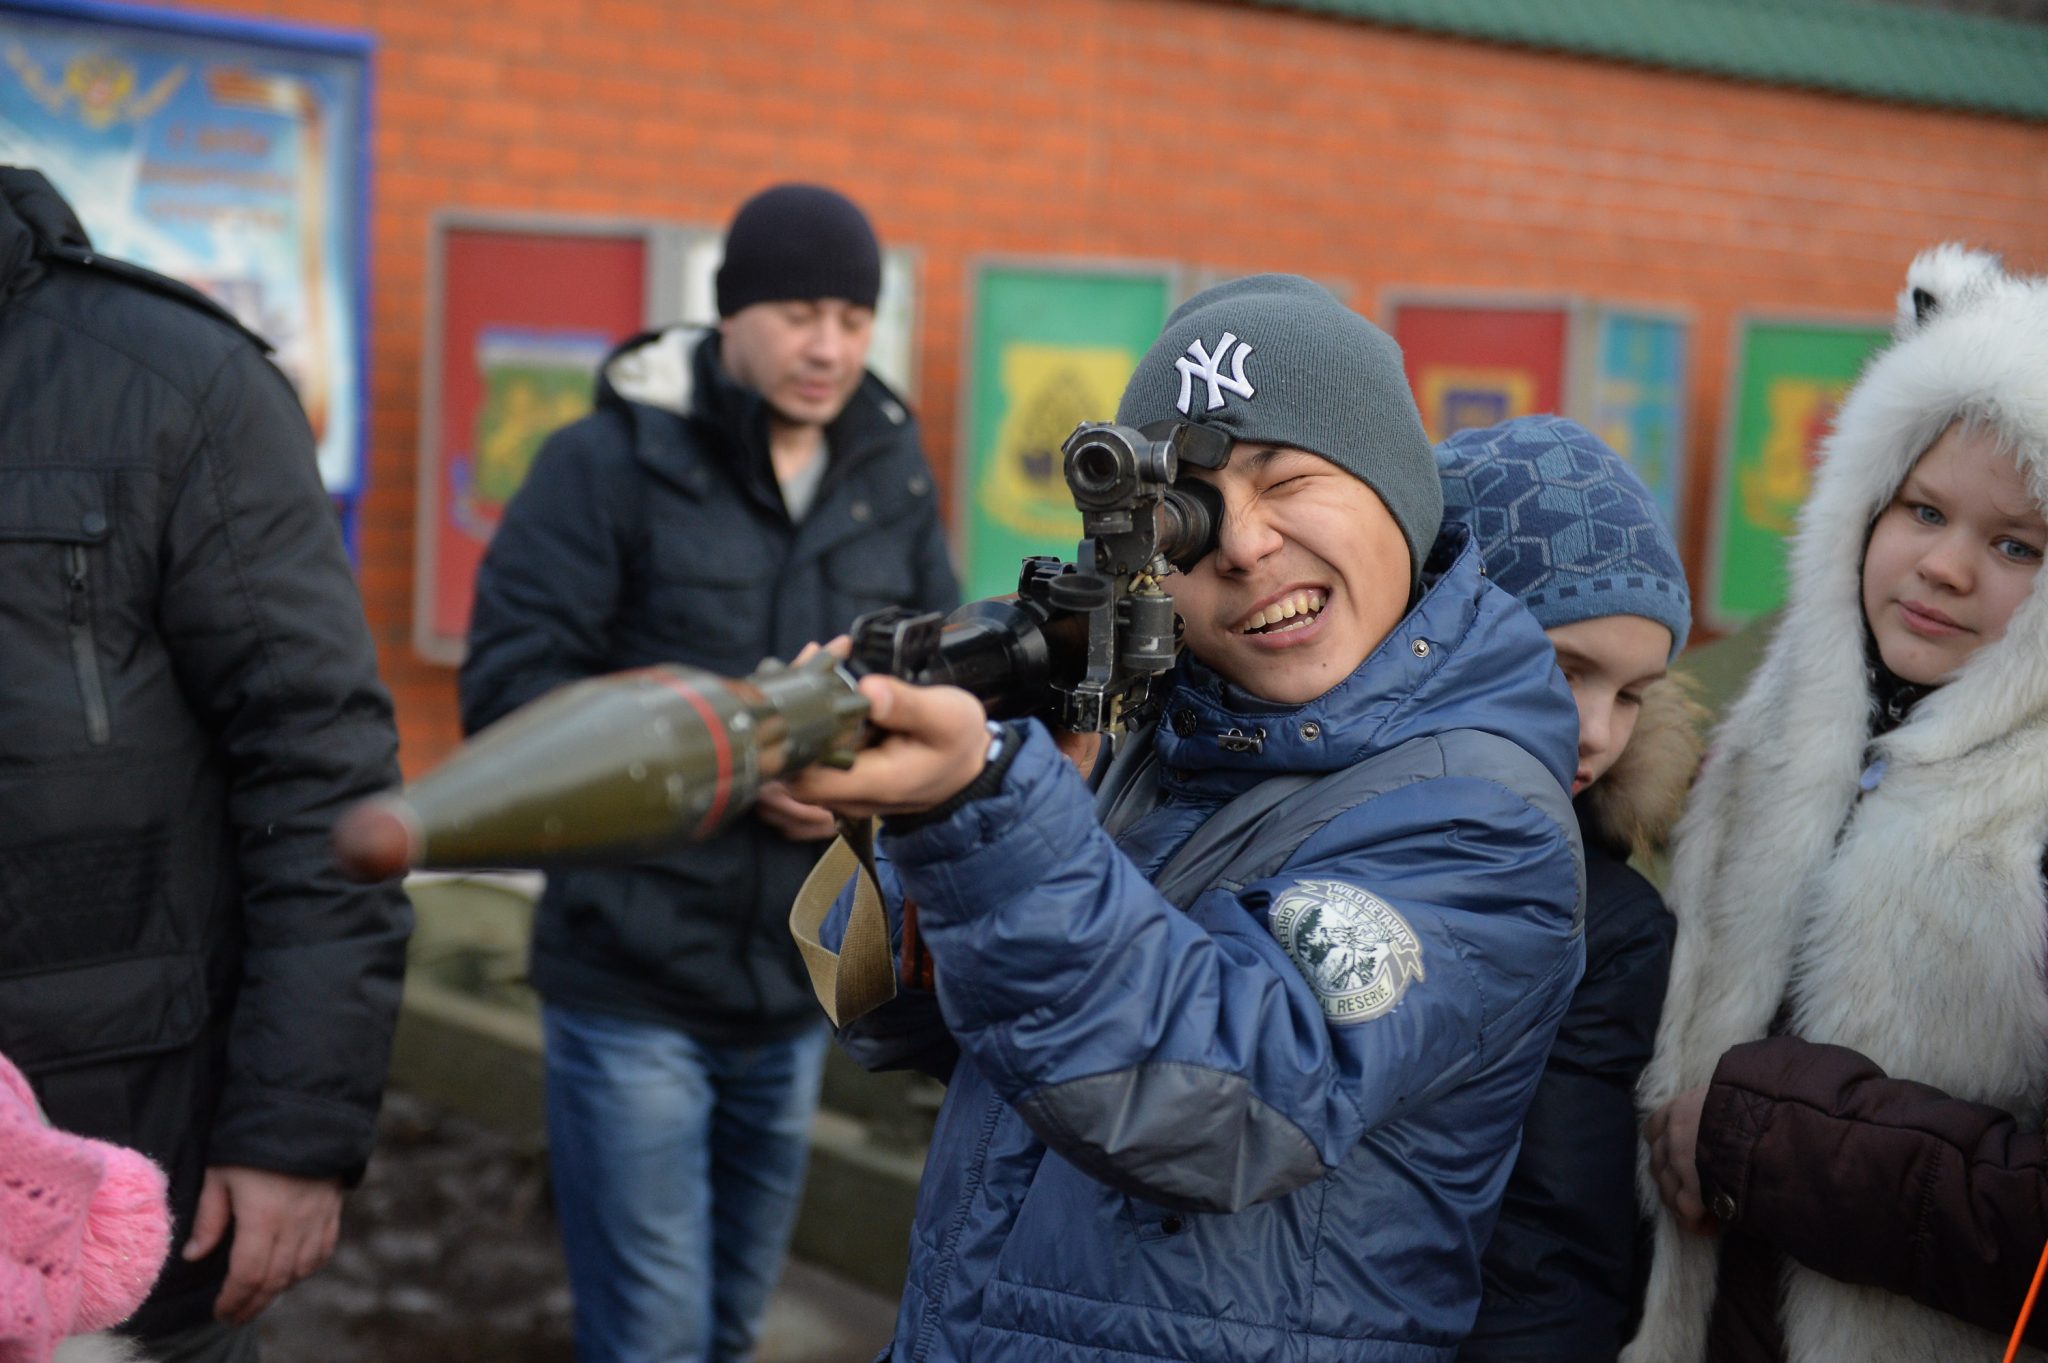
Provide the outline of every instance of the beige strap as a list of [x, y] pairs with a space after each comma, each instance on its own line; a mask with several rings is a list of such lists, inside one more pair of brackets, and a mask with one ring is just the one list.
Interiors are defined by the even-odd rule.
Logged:
[[[886, 914], [873, 861], [874, 820], [840, 820], [841, 835], [812, 869], [791, 908], [790, 929], [807, 966], [816, 997], [835, 1026], [844, 1026], [894, 998], [896, 979]], [[854, 879], [853, 902], [838, 954], [820, 942], [821, 925], [850, 877]]]

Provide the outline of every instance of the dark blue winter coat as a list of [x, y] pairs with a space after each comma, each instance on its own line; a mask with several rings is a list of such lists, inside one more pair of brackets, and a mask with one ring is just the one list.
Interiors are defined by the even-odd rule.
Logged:
[[[772, 472], [764, 401], [725, 373], [715, 332], [695, 341], [679, 329], [625, 341], [605, 363], [592, 413], [550, 436], [505, 514], [478, 573], [467, 657], [458, 678], [464, 726], [471, 733], [559, 686], [600, 674], [670, 662], [735, 676], [845, 630], [857, 616], [890, 605], [945, 612], [958, 600], [915, 418], [871, 373], [826, 432], [829, 460], [814, 502], [800, 521], [791, 518]], [[627, 862], [556, 870], [537, 907], [530, 979], [547, 1003], [675, 1025], [705, 1041], [731, 1045], [789, 1035], [816, 1025], [816, 1008], [801, 961], [783, 925], [789, 905], [824, 844], [790, 841], [756, 818], [743, 819], [713, 839]]]
[[[1480, 1298], [1479, 1264], [1542, 1062], [1583, 963], [1577, 830], [1563, 793], [1575, 764], [1576, 713], [1544, 635], [1516, 601], [1488, 584], [1457, 530], [1422, 601], [1351, 677], [1308, 705], [1279, 707], [1249, 699], [1190, 660], [1179, 667], [1157, 736], [1164, 800], [1114, 845], [1097, 824], [1088, 793], [1042, 729], [1032, 725], [997, 793], [905, 834], [885, 831], [884, 889], [892, 905], [908, 892], [936, 967], [936, 994], [907, 993], [842, 1031], [842, 1043], [868, 1066], [951, 1064], [950, 1085], [927, 1160], [892, 1359], [1013, 1363], [1086, 1360], [1448, 1361]], [[1198, 895], [1183, 912], [1147, 881], [1222, 803], [1272, 774], [1334, 771], [1418, 738], [1441, 756], [1433, 769], [1333, 816], [1270, 878]], [[1535, 801], [1459, 764], [1457, 740], [1428, 741], [1462, 728], [1504, 736], [1535, 757], [1559, 788]], [[1266, 732], [1259, 752], [1228, 752], [1217, 739], [1231, 729]]]

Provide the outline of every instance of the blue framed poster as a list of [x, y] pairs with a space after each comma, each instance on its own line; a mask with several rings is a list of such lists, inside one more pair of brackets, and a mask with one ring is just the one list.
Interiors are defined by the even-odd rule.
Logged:
[[1674, 531], [1679, 525], [1685, 479], [1685, 406], [1687, 367], [1687, 325], [1682, 317], [1604, 306], [1593, 311], [1591, 363], [1585, 367], [1591, 388], [1581, 403], [1584, 423], [1626, 459], [1646, 483]]
[[90, 0], [0, 0], [0, 162], [40, 169], [72, 204], [98, 250], [180, 279], [208, 294], [274, 346], [274, 358], [296, 389], [316, 435], [322, 479], [350, 522], [363, 485], [366, 440], [367, 160], [372, 42], [366, 35], [150, 10]]

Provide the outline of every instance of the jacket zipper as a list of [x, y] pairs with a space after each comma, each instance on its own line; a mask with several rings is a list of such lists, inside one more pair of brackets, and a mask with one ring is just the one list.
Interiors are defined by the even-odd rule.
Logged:
[[110, 740], [110, 722], [106, 697], [99, 666], [88, 592], [87, 559], [84, 545], [68, 545], [69, 578], [69, 637], [83, 705], [89, 739], [96, 746], [105, 746]]

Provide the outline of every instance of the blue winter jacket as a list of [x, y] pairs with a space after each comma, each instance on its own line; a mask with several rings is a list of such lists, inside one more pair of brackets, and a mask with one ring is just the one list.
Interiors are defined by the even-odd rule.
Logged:
[[[908, 892], [936, 969], [936, 994], [908, 992], [841, 1031], [842, 1044], [870, 1069], [913, 1065], [951, 1073], [919, 1194], [905, 1294], [889, 1359], [1013, 1363], [1179, 1360], [1451, 1360], [1481, 1292], [1479, 1268], [1533, 1088], [1582, 965], [1576, 828], [1563, 794], [1575, 765], [1576, 713], [1543, 633], [1515, 600], [1490, 585], [1458, 530], [1433, 561], [1450, 560], [1415, 609], [1349, 679], [1302, 707], [1257, 702], [1184, 660], [1157, 731], [1163, 801], [1114, 844], [1097, 824], [1089, 791], [1035, 724], [996, 793], [906, 834], [884, 831], [882, 875], [894, 932]], [[1452, 743], [1435, 769], [1335, 815], [1270, 879], [1201, 894], [1181, 911], [1147, 880], [1228, 799], [1275, 773], [1333, 771], [1413, 739], [1465, 728], [1505, 736], [1537, 758], [1561, 787], [1549, 813], [1487, 777], [1459, 773]], [[1217, 739], [1230, 730], [1266, 732], [1260, 752], [1226, 752]], [[849, 897], [843, 895], [825, 930], [836, 942]]]

